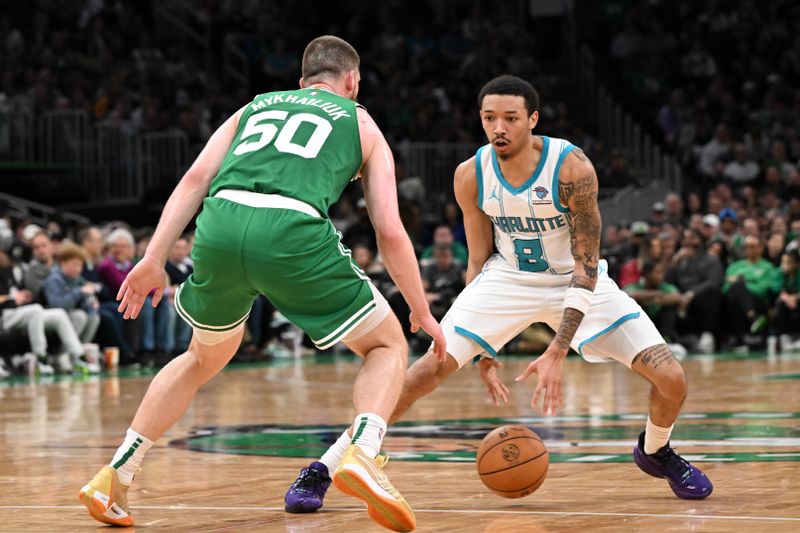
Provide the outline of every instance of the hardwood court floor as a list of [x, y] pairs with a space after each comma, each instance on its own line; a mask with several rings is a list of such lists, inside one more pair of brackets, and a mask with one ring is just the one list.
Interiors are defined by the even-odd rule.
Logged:
[[[697, 461], [716, 485], [714, 494], [705, 501], [683, 501], [674, 497], [664, 481], [647, 477], [630, 462], [630, 452], [646, 411], [647, 385], [619, 364], [591, 365], [571, 356], [565, 365], [566, 405], [562, 416], [545, 419], [528, 406], [533, 385], [512, 383], [529, 359], [505, 357], [502, 373], [512, 391], [510, 406], [492, 406], [473, 368], [463, 370], [407, 413], [407, 423], [391, 429], [384, 448], [394, 457], [386, 471], [415, 509], [420, 531], [499, 532], [610, 531], [800, 531], [800, 356], [773, 358], [691, 358], [684, 363], [690, 379], [690, 394], [672, 440], [682, 453]], [[230, 369], [205, 386], [184, 418], [151, 450], [129, 496], [140, 531], [386, 532], [370, 521], [359, 502], [331, 488], [324, 511], [311, 515], [284, 514], [282, 495], [300, 467], [316, 456], [353, 416], [349, 395], [358, 363], [347, 356]], [[77, 502], [77, 491], [114, 452], [152, 376], [140, 376], [0, 385], [0, 531], [28, 532], [104, 531]], [[472, 458], [482, 436], [496, 425], [523, 422], [544, 437], [552, 456], [548, 480], [534, 495], [518, 500], [501, 499], [488, 492], [479, 481]]]

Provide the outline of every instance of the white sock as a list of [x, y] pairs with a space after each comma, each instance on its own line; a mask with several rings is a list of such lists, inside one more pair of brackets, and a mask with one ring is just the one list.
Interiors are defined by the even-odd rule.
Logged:
[[329, 474], [332, 474], [338, 466], [342, 459], [348, 447], [351, 445], [352, 437], [345, 431], [329, 449], [324, 454], [320, 459], [319, 462], [323, 463], [328, 469]]
[[130, 428], [127, 431], [125, 439], [122, 444], [118, 449], [109, 465], [116, 470], [121, 483], [129, 486], [132, 482], [134, 476], [144, 456], [154, 442]]
[[367, 455], [372, 458], [376, 457], [380, 451], [382, 440], [387, 428], [386, 422], [379, 416], [373, 413], [363, 413], [356, 416], [353, 427], [354, 433], [352, 440], [352, 444], [358, 444]]
[[652, 454], [657, 452], [661, 448], [666, 445], [669, 440], [674, 424], [667, 428], [661, 427], [653, 424], [649, 416], [647, 417], [644, 448], [645, 454]]

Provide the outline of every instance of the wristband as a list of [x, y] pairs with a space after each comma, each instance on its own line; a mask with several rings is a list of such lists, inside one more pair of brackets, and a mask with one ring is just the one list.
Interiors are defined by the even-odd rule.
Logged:
[[566, 291], [562, 307], [563, 309], [572, 308], [586, 315], [591, 303], [593, 292], [586, 289], [575, 287], [569, 287]]

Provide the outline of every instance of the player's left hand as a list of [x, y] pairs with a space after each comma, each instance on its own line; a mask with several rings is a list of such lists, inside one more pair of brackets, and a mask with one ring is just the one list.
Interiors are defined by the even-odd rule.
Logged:
[[496, 370], [502, 365], [496, 359], [486, 357], [479, 360], [478, 364], [481, 380], [484, 382], [495, 405], [499, 406], [501, 401], [507, 405], [509, 390], [500, 379]]
[[567, 353], [551, 344], [543, 354], [529, 364], [526, 369], [514, 380], [518, 382], [526, 380], [533, 373], [538, 373], [538, 382], [531, 401], [531, 406], [536, 409], [540, 396], [544, 393], [542, 408], [544, 415], [555, 415], [557, 411], [563, 404], [563, 393], [561, 385], [563, 372], [563, 362]]
[[136, 265], [126, 277], [119, 290], [116, 299], [121, 301], [118, 309], [125, 319], [137, 318], [148, 294], [155, 289], [151, 304], [155, 308], [161, 300], [167, 281], [167, 276], [163, 264], [160, 264], [157, 260], [145, 255]]

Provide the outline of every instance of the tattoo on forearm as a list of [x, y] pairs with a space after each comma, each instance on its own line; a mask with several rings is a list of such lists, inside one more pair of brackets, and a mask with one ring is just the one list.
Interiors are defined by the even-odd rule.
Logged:
[[558, 347], [564, 350], [568, 350], [575, 333], [583, 318], [584, 314], [573, 308], [567, 307], [564, 312], [559, 328], [554, 340]]
[[634, 358], [634, 363], [637, 359], [641, 359], [643, 365], [651, 367], [655, 369], [664, 364], [669, 365], [675, 360], [669, 348], [666, 344], [659, 344], [646, 349], [641, 352]]
[[[588, 174], [573, 182], [559, 182], [559, 199], [564, 206], [569, 206], [570, 210], [567, 214], [567, 220], [569, 228], [571, 248], [576, 265], [582, 265], [585, 275], [581, 275], [577, 269], [569, 286], [593, 290], [596, 283], [599, 255], [601, 221], [597, 204], [597, 186], [594, 174]], [[580, 156], [585, 157], [581, 152]]]

